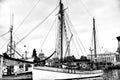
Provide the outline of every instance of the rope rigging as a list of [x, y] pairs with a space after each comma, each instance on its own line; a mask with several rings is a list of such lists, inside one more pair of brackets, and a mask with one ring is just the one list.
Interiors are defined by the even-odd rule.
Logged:
[[[79, 2], [82, 4], [87, 13], [89, 14], [90, 17], [93, 17], [93, 16], [90, 11], [82, 0], [79, 0]], [[78, 39], [80, 42], [84, 50], [87, 53], [87, 52], [84, 46], [83, 46], [83, 43], [81, 41], [79, 37], [77, 32], [75, 32], [75, 29], [73, 29], [77, 36], [78, 36]], [[73, 26], [70, 20], [69, 20], [69, 15], [66, 13], [67, 15], [66, 16], [69, 22], [71, 24], [71, 26]], [[67, 3], [67, 0], [66, 0]], [[73, 28], [73, 27], [72, 27]]]
[[0, 50], [6, 45], [9, 40], [9, 38], [0, 48]]
[[26, 38], [34, 31], [42, 24], [47, 20], [50, 16], [58, 7], [58, 6], [54, 9], [53, 10], [51, 13], [49, 13], [47, 17], [45, 17], [43, 21], [42, 21], [36, 26], [27, 34], [19, 41], [15, 44], [17, 45], [18, 44]]
[[96, 25], [96, 30], [97, 34], [95, 35], [98, 37], [96, 37], [98, 49], [98, 53], [102, 52], [101, 51], [101, 48], [99, 38], [99, 34], [98, 27]]
[[[83, 50], [81, 49], [80, 45], [81, 43], [81, 45], [83, 48], [86, 54], [87, 52], [83, 44], [78, 35], [78, 34], [72, 24], [72, 23], [69, 18], [69, 16], [66, 12], [66, 18], [67, 22], [71, 23], [70, 24], [70, 28], [72, 29], [69, 29], [73, 31], [70, 31], [76, 34], [74, 37], [79, 39], [76, 39], [77, 43], [78, 41], [78, 47], [79, 45], [80, 50]], [[82, 51], [80, 52], [84, 53]], [[80, 44], [79, 43], [80, 42]]]
[[[60, 50], [59, 51], [60, 46], [59, 39], [60, 33], [59, 35], [60, 31], [60, 29], [59, 31], [60, 27], [56, 27], [56, 32], [54, 33], [56, 33], [55, 37], [56, 35], [56, 40], [55, 45], [56, 55], [55, 53], [54, 58], [59, 58], [59, 54]], [[59, 26], [59, 22], [58, 20], [57, 24], [58, 23], [56, 26]]]
[[[34, 31], [42, 24], [46, 21], [57, 8], [58, 6], [52, 11], [52, 12], [48, 14], [49, 15], [42, 20], [44, 21], [42, 21], [37, 25], [29, 32], [27, 32], [29, 33], [25, 35], [22, 39], [18, 41], [15, 45], [19, 44], [21, 42], [26, 38]], [[63, 29], [66, 31], [64, 31], [65, 33], [67, 43], [68, 42], [70, 42], [67, 44], [67, 48], [66, 51], [70, 45], [71, 40], [73, 36], [71, 29], [70, 28], [72, 27], [70, 26], [73, 26], [70, 20], [69, 21], [69, 17], [66, 13], [67, 17], [64, 17], [67, 19], [65, 19], [67, 23], [68, 27], [69, 31], [70, 30], [71, 36], [70, 40], [68, 41], [67, 40], [68, 40], [68, 36], [67, 38], [66, 34], [67, 36], [66, 29]], [[84, 52], [82, 50], [79, 43], [81, 43], [82, 46], [86, 53], [87, 53], [84, 46], [83, 45], [77, 33], [78, 32], [75, 32], [75, 29], [73, 29], [74, 31], [73, 32], [77, 34], [76, 35], [78, 38], [75, 37], [76, 40], [78, 44], [78, 46], [82, 53]], [[27, 15], [23, 20], [15, 31], [16, 32], [25, 21], [26, 20], [29, 15], [30, 17], [30, 15], [35, 7], [36, 7], [40, 0], [38, 0], [38, 2], [36, 4]], [[43, 42], [40, 48], [42, 48], [50, 32], [54, 25], [54, 22], [56, 22], [56, 18], [49, 30], [46, 36], [43, 41]], [[14, 60], [28, 63], [33, 63], [34, 65], [34, 62], [31, 62], [17, 59], [11, 58], [9, 59]], [[13, 48], [11, 47], [13, 46], [8, 46], [10, 47], [20, 56], [23, 58], [24, 57], [20, 55], [19, 52], [18, 52]], [[47, 58], [45, 60], [44, 61], [48, 59], [56, 53], [56, 50], [54, 53]], [[75, 43], [75, 47], [77, 51], [77, 52], [79, 56], [79, 54]], [[0, 36], [1, 37], [7, 34], [8, 32]], [[44, 60], [41, 61], [39, 62], [42, 62]], [[71, 25], [68, 24], [71, 23]], [[67, 27], [65, 26], [64, 26], [65, 28]], [[19, 39], [18, 36], [17, 38]], [[74, 42], [74, 39], [73, 40]]]
[[71, 35], [70, 40], [68, 42], [67, 47], [65, 53], [65, 57], [67, 55], [67, 51], [68, 53], [68, 56], [70, 56], [70, 51], [69, 53], [68, 50], [69, 52], [68, 48], [69, 50], [70, 45], [73, 35]]
[[65, 22], [67, 23], [68, 27], [69, 30], [72, 35], [72, 32], [70, 28], [71, 24], [69, 25], [70, 22], [68, 21], [70, 21], [67, 13], [65, 12], [66, 17], [65, 18]]
[[93, 47], [93, 30], [92, 32], [91, 40], [90, 49], [94, 48]]
[[52, 30], [53, 27], [55, 23], [57, 18], [55, 18], [55, 19], [52, 24], [52, 25], [49, 30], [46, 36], [43, 41], [41, 46], [40, 48], [41, 50], [43, 46], [49, 35], [51, 30]]
[[0, 34], [0, 38], [4, 36], [9, 33], [9, 31], [5, 33], [1, 35]]
[[[0, 50], [6, 45], [9, 40], [10, 39], [6, 40], [4, 44], [0, 47]], [[9, 33], [9, 31], [5, 33], [1, 35], [0, 34], [0, 38], [4, 36]]]
[[[23, 58], [21, 54], [19, 53], [23, 53], [15, 46], [15, 49], [14, 49], [17, 54], [21, 57]], [[16, 34], [14, 32], [13, 35], [19, 40], [20, 40]], [[23, 42], [22, 43], [21, 41], [22, 45], [24, 45]]]
[[[44, 18], [44, 20], [40, 22], [38, 25], [33, 28], [30, 32], [28, 32], [28, 34], [25, 35], [22, 39], [18, 41], [15, 45], [19, 44], [20, 42], [22, 42], [25, 38], [27, 38], [32, 32], [35, 31], [41, 24], [43, 24], [57, 8], [58, 6], [50, 14], [48, 14], [48, 16]], [[40, 0], [37, 1], [37, 3], [35, 4], [35, 6], [33, 6], [29, 13], [26, 16], [15, 31], [15, 33], [30, 15], [34, 9], [38, 4], [40, 2]], [[66, 18], [68, 18], [66, 20], [68, 27], [70, 31], [72, 36], [72, 32], [70, 28], [72, 25], [71, 21], [69, 20], [69, 16], [67, 15], [67, 17]], [[80, 42], [84, 50], [85, 50], [85, 52], [87, 53], [78, 35], [77, 32], [75, 32], [77, 37], [78, 37], [78, 39], [76, 38], [76, 40], [78, 43], [80, 45], [79, 42], [80, 41]], [[43, 46], [54, 24], [51, 26], [50, 30], [48, 31], [47, 36], [45, 38], [41, 46], [41, 49]], [[80, 0], [81, 2], [84, 6], [86, 8], [86, 11], [90, 14], [90, 16], [92, 16], [91, 14], [83, 2], [82, 2], [82, 0]], [[7, 34], [8, 32], [0, 36], [1, 37]], [[71, 26], [68, 23], [71, 23]], [[65, 33], [66, 31], [64, 31]], [[79, 47], [81, 49], [80, 46]], [[82, 50], [81, 51], [83, 53]], [[67, 2], [67, 0], [66, 1]], [[66, 34], [67, 35], [67, 33]], [[66, 40], [68, 40], [66, 39]], [[68, 45], [70, 45], [68, 44]], [[68, 4], [68, 3], [67, 3]], [[75, 29], [74, 29], [75, 30]], [[79, 40], [79, 41], [78, 41]]]
[[[97, 53], [100, 53], [101, 51], [100, 45], [98, 37], [99, 37], [98, 34], [98, 30], [96, 26], [96, 33], [97, 31], [96, 36], [96, 41]], [[91, 42], [90, 47], [90, 49], [94, 50], [94, 44], [93, 46], [94, 42], [94, 34], [92, 30]]]
[[66, 43], [66, 47], [65, 56], [68, 52], [68, 56], [70, 56], [70, 45], [69, 47], [70, 43], [71, 40], [73, 36], [72, 34], [69, 41], [68, 39], [69, 37], [68, 38], [67, 28], [64, 22], [64, 32], [63, 30], [64, 34]]
[[90, 11], [82, 0], [79, 0], [81, 4], [82, 4], [86, 11], [89, 15], [92, 19], [93, 17], [93, 16]]
[[38, 0], [36, 3], [31, 9], [28, 13], [23, 20], [16, 29], [15, 32], [22, 26], [25, 21], [30, 15], [32, 12], [36, 7], [40, 1], [41, 0]]
[[[20, 39], [14, 32], [13, 34], [19, 41]], [[25, 43], [21, 42], [22, 45], [25, 45], [23, 44]]]
[[[80, 56], [78, 52], [79, 52], [76, 45], [74, 38], [73, 39], [73, 43], [74, 45], [78, 56]], [[80, 47], [81, 53], [82, 51]]]
[[[23, 57], [20, 53], [22, 53], [16, 46], [14, 50], [16, 50], [18, 54], [19, 53], [18, 55], [21, 57], [22, 56]], [[20, 54], [20, 55], [19, 54]]]
[[[65, 19], [65, 23], [64, 24], [66, 25], [64, 26], [65, 37], [66, 37], [66, 51], [65, 51], [65, 54], [64, 57], [67, 56], [67, 53], [68, 53], [68, 56], [70, 56], [70, 44], [73, 37], [73, 35], [71, 31], [70, 26], [67, 20], [66, 17], [64, 18]], [[68, 40], [69, 36], [68, 36], [68, 31], [70, 32], [70, 39]], [[66, 13], [66, 12], [65, 12]], [[66, 24], [65, 23], [66, 23]], [[67, 30], [68, 29], [68, 30]]]
[[17, 54], [23, 58], [24, 58], [20, 53], [13, 48], [14, 47], [8, 46], [12, 48], [12, 50], [14, 50]]

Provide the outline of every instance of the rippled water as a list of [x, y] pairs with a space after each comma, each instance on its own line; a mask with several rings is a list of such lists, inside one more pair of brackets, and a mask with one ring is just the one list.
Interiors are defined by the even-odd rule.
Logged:
[[120, 70], [112, 70], [108, 71], [105, 71], [104, 76], [103, 74], [103, 79], [106, 80], [120, 80]]
[[111, 70], [107, 71], [104, 71], [104, 75], [101, 77], [93, 78], [85, 79], [81, 79], [84, 80], [120, 80], [120, 70]]

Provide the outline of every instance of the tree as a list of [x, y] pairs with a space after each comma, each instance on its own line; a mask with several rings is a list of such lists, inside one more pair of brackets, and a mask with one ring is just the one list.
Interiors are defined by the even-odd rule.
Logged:
[[36, 49], [34, 47], [32, 57], [34, 58], [33, 62], [35, 63], [35, 66], [39, 66], [40, 65], [39, 61], [41, 60], [37, 57]]
[[36, 49], [34, 47], [32, 57], [37, 57]]
[[80, 60], [88, 60], [86, 56], [81, 56]]

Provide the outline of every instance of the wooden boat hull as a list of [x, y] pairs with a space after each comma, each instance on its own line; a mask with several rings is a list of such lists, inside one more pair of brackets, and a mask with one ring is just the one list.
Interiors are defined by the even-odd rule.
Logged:
[[37, 67], [32, 69], [34, 70], [32, 71], [33, 75], [32, 78], [33, 76], [33, 80], [37, 80], [50, 79], [52, 80], [57, 79], [81, 79], [90, 78], [99, 77], [103, 75], [103, 71], [101, 70], [86, 71], [78, 71], [77, 69], [77, 71], [65, 69], [56, 68], [42, 67]]
[[22, 73], [10, 75], [3, 75], [1, 79], [0, 77], [0, 80], [32, 80], [32, 71], [27, 71]]

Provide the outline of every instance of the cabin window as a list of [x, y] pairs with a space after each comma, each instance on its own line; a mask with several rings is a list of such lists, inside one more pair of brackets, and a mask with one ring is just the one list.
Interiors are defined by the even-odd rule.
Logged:
[[23, 68], [23, 65], [19, 65], [19, 68]]
[[32, 67], [32, 65], [30, 64], [26, 64], [27, 67]]

